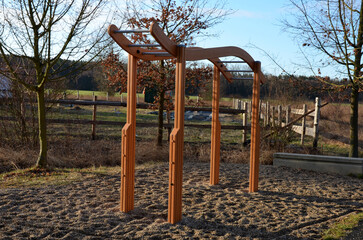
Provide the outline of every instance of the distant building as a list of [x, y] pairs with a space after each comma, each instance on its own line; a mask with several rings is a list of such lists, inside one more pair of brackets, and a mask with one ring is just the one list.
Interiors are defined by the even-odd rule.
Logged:
[[9, 79], [5, 77], [0, 75], [0, 98], [9, 97], [11, 97], [11, 83]]

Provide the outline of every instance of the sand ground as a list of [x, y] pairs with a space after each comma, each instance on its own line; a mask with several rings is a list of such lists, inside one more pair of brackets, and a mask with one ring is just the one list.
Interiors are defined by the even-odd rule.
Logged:
[[323, 230], [328, 228], [329, 224], [349, 214], [363, 209], [363, 183], [361, 179], [272, 166], [260, 166], [260, 185], [259, 192], [250, 194], [244, 191], [248, 186], [248, 165], [242, 164], [221, 163], [220, 184], [215, 186], [209, 186], [209, 163], [185, 162], [184, 166], [183, 205], [183, 220], [174, 226], [166, 222], [167, 214], [168, 182], [168, 165], [164, 163], [148, 167], [141, 167], [136, 170], [135, 199], [135, 209], [129, 213], [119, 212], [119, 196], [120, 178], [119, 174], [98, 176], [60, 186], [46, 186], [34, 188], [13, 188], [0, 190], [0, 239], [319, 239]]

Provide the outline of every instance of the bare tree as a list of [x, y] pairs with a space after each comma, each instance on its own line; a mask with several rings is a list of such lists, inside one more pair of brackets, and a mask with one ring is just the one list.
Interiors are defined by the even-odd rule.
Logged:
[[[68, 70], [80, 71], [86, 63], [91, 61], [103, 50], [98, 46], [104, 39], [106, 27], [99, 23], [100, 19], [105, 19], [103, 8], [107, 5], [105, 0], [2, 0], [0, 8], [0, 46], [1, 60], [5, 63], [6, 67], [0, 69], [0, 74], [8, 77], [11, 81], [22, 84], [25, 88], [36, 93], [37, 97], [37, 103], [40, 151], [36, 167], [47, 167], [47, 147], [45, 94], [45, 86], [50, 83], [63, 80], [66, 75], [73, 72]], [[72, 60], [73, 66], [66, 65], [66, 60]]]
[[[358, 104], [359, 94], [363, 89], [362, 72], [361, 74], [362, 64], [363, 26], [363, 1], [353, 0], [289, 0], [294, 8], [293, 15], [295, 22], [290, 19], [283, 20], [284, 25], [300, 42], [305, 49], [312, 49], [325, 56], [325, 65], [336, 66], [336, 70], [341, 74], [343, 73], [348, 80], [348, 83], [328, 81], [324, 78], [319, 76], [320, 69], [318, 69], [318, 79], [324, 84], [328, 84], [334, 89], [342, 91], [346, 89], [350, 89], [350, 151], [349, 155], [352, 157], [358, 157]], [[303, 55], [308, 59], [309, 53]]]
[[[207, 31], [216, 25], [224, 21], [227, 16], [233, 12], [225, 9], [225, 1], [193, 0], [183, 0], [179, 1], [173, 0], [153, 0], [145, 2], [132, 0], [129, 0], [125, 11], [121, 11], [124, 22], [131, 28], [149, 28], [150, 24], [156, 21], [170, 39], [177, 43], [182, 43], [190, 46], [195, 44], [195, 38], [199, 36], [213, 36]], [[165, 92], [173, 89], [174, 83], [174, 65], [172, 61], [161, 61], [157, 64], [149, 63], [145, 63], [142, 67], [144, 76], [152, 76], [158, 74], [151, 79], [151, 84], [156, 90], [158, 95], [156, 99], [158, 106], [158, 124], [157, 145], [162, 146], [163, 120], [164, 103], [168, 102], [165, 96]], [[139, 34], [134, 37], [135, 42], [149, 43], [153, 40], [147, 37], [147, 35]], [[139, 78], [144, 77], [140, 74]]]

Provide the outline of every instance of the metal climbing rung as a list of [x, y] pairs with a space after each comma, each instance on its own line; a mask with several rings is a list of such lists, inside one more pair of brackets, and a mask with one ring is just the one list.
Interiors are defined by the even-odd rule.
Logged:
[[158, 44], [132, 44], [128, 45], [128, 47], [160, 47], [160, 45]]
[[172, 56], [170, 53], [166, 52], [144, 52], [141, 54], [145, 55], [149, 55], [162, 56]]
[[244, 61], [218, 61], [218, 63], [247, 63]]
[[238, 78], [232, 77], [231, 80], [255, 80], [252, 78]]
[[243, 72], [247, 73], [250, 72], [254, 72], [251, 70], [226, 70], [226, 72]]
[[114, 33], [150, 33], [150, 31], [146, 29], [133, 29], [129, 30], [115, 30]]

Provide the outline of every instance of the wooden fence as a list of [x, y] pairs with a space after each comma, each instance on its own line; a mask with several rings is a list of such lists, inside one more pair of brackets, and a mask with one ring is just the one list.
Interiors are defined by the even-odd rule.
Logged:
[[[98, 101], [97, 96], [93, 96], [93, 101], [87, 100], [62, 99], [54, 100], [48, 100], [47, 103], [61, 104], [71, 106], [80, 105], [93, 106], [92, 117], [93, 118], [89, 120], [85, 119], [47, 119], [47, 123], [59, 123], [70, 124], [91, 125], [91, 138], [94, 139], [96, 138], [96, 131], [97, 125], [107, 125], [122, 126], [126, 123], [123, 121], [103, 121], [97, 120], [97, 113], [98, 109], [97, 106], [119, 106], [126, 107], [126, 103], [119, 101]], [[223, 129], [238, 130], [242, 130], [245, 132], [250, 131], [250, 126], [244, 125], [222, 125], [221, 128]], [[219, 108], [219, 113], [236, 114], [240, 114], [245, 112], [244, 110], [223, 108]], [[207, 111], [212, 112], [212, 107], [185, 107], [185, 111]], [[136, 122], [137, 127], [157, 127], [159, 123], [153, 122]], [[185, 127], [198, 128], [211, 128], [211, 124], [185, 124]], [[148, 109], [152, 108], [152, 104], [144, 103], [137, 104], [137, 108], [142, 109]], [[170, 123], [170, 119], [169, 119], [168, 123], [164, 123], [162, 127], [169, 129], [173, 128], [174, 124]], [[0, 116], [0, 120], [11, 121], [16, 119], [12, 117], [8, 117]]]
[[[303, 104], [302, 108], [292, 108], [289, 106], [285, 106], [279, 105], [275, 106], [271, 104], [267, 101], [266, 102], [260, 101], [260, 119], [263, 123], [264, 127], [272, 127], [272, 129], [280, 129], [288, 127], [291, 127], [291, 130], [301, 135], [301, 144], [304, 144], [305, 136], [309, 136], [313, 137], [313, 147], [317, 147], [319, 134], [319, 126], [320, 112], [321, 108], [328, 103], [321, 105], [320, 97], [315, 99], [315, 106], [313, 110], [308, 110], [307, 105]], [[235, 99], [233, 101], [233, 107], [236, 109], [240, 109], [245, 111], [243, 114], [243, 125], [246, 125], [250, 115], [251, 111], [251, 102], [247, 102]], [[244, 130], [243, 137], [246, 140], [246, 133]], [[270, 134], [264, 136], [265, 137], [272, 135]], [[296, 118], [295, 115], [300, 116]]]

